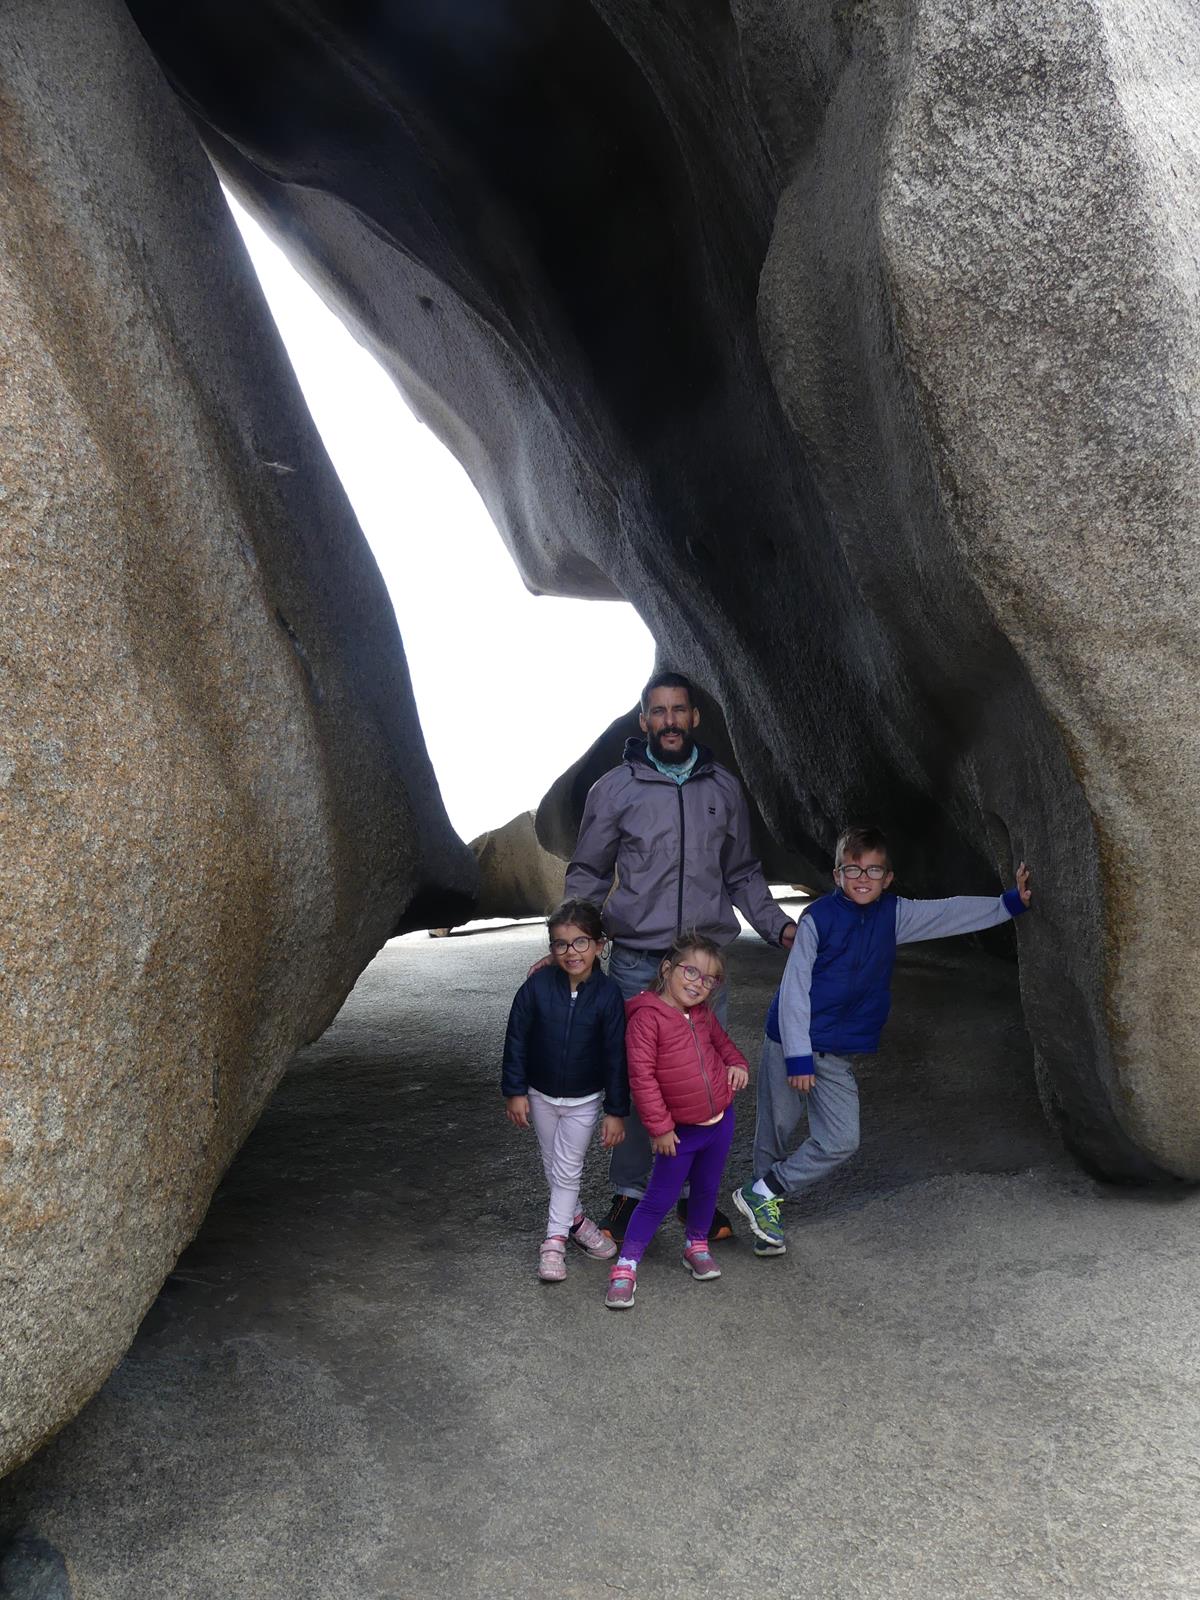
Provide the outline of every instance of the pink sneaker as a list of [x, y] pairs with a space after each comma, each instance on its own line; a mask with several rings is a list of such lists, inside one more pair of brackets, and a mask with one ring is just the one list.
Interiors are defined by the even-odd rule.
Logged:
[[600, 1260], [612, 1260], [617, 1254], [617, 1247], [613, 1240], [602, 1232], [595, 1222], [586, 1216], [582, 1216], [571, 1229], [570, 1236], [574, 1241], [590, 1258]]
[[695, 1279], [703, 1281], [720, 1278], [721, 1271], [710, 1251], [707, 1239], [687, 1241], [682, 1257], [683, 1263], [691, 1272]]
[[565, 1241], [562, 1237], [552, 1236], [543, 1242], [539, 1249], [538, 1278], [544, 1282], [559, 1282], [566, 1278]]
[[632, 1308], [636, 1289], [636, 1269], [627, 1266], [615, 1265], [610, 1272], [605, 1304], [608, 1308], [619, 1309]]

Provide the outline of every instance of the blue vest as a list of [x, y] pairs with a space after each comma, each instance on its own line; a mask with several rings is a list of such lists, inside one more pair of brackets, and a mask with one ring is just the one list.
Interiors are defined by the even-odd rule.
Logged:
[[[812, 972], [810, 992], [810, 1036], [813, 1051], [840, 1054], [874, 1053], [891, 1006], [890, 983], [895, 960], [897, 896], [887, 893], [865, 907], [852, 904], [838, 890], [816, 901], [805, 915], [815, 920], [818, 936], [818, 949]], [[773, 1040], [780, 1041], [778, 991], [767, 1016], [766, 1032]]]

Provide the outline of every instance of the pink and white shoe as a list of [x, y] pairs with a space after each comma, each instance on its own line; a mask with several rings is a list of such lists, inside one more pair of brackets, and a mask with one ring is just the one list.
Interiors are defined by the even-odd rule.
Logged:
[[570, 1230], [570, 1236], [574, 1241], [590, 1258], [598, 1260], [612, 1260], [617, 1254], [617, 1246], [612, 1239], [602, 1232], [596, 1223], [585, 1215], [581, 1215]]
[[626, 1309], [633, 1307], [636, 1288], [636, 1268], [615, 1264], [610, 1271], [605, 1303], [607, 1307], [614, 1309]]
[[559, 1282], [566, 1278], [565, 1239], [559, 1236], [553, 1236], [546, 1239], [540, 1247], [537, 1274], [539, 1279], [544, 1282]]
[[683, 1263], [692, 1273], [693, 1278], [702, 1281], [720, 1278], [721, 1271], [710, 1251], [708, 1240], [687, 1240], [682, 1258]]

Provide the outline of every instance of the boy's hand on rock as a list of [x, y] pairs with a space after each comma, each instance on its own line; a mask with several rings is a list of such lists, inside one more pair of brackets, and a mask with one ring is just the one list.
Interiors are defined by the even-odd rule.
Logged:
[[625, 1137], [625, 1127], [623, 1118], [611, 1115], [605, 1113], [601, 1124], [600, 1141], [603, 1148], [612, 1149], [624, 1141]]
[[788, 1078], [788, 1083], [793, 1089], [806, 1094], [810, 1092], [814, 1085], [815, 1075], [792, 1076]]
[[514, 1126], [520, 1129], [529, 1129], [530, 1102], [526, 1095], [506, 1097], [506, 1117]]
[[1016, 886], [1022, 903], [1026, 908], [1031, 904], [1032, 892], [1030, 885], [1030, 871], [1023, 861], [1016, 870]]
[[728, 1082], [731, 1089], [738, 1092], [747, 1086], [749, 1077], [748, 1068], [731, 1065], [728, 1069]]
[[676, 1132], [673, 1130], [667, 1133], [652, 1137], [650, 1141], [651, 1149], [654, 1154], [672, 1156], [676, 1155], [678, 1142]]

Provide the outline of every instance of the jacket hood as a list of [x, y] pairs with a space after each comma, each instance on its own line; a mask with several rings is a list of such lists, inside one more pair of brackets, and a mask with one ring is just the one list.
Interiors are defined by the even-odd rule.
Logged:
[[[625, 1007], [627, 1020], [637, 1012], [648, 1009], [663, 1011], [674, 1017], [685, 1020], [685, 1014], [667, 1002], [653, 990], [644, 990], [626, 1002]], [[691, 1012], [698, 1012], [706, 1002], [701, 1001], [691, 1008]]]
[[662, 1008], [673, 1012], [675, 1008], [667, 1006], [660, 996], [650, 990], [644, 990], [626, 1002], [625, 1007], [627, 1019], [637, 1012], [649, 1008], [653, 1009]]
[[[649, 767], [651, 771], [658, 772], [647, 755], [647, 739], [640, 737], [628, 737], [623, 750], [622, 760], [630, 765]], [[696, 743], [697, 759], [691, 775], [693, 776], [707, 765], [712, 765], [716, 760], [710, 748]]]

